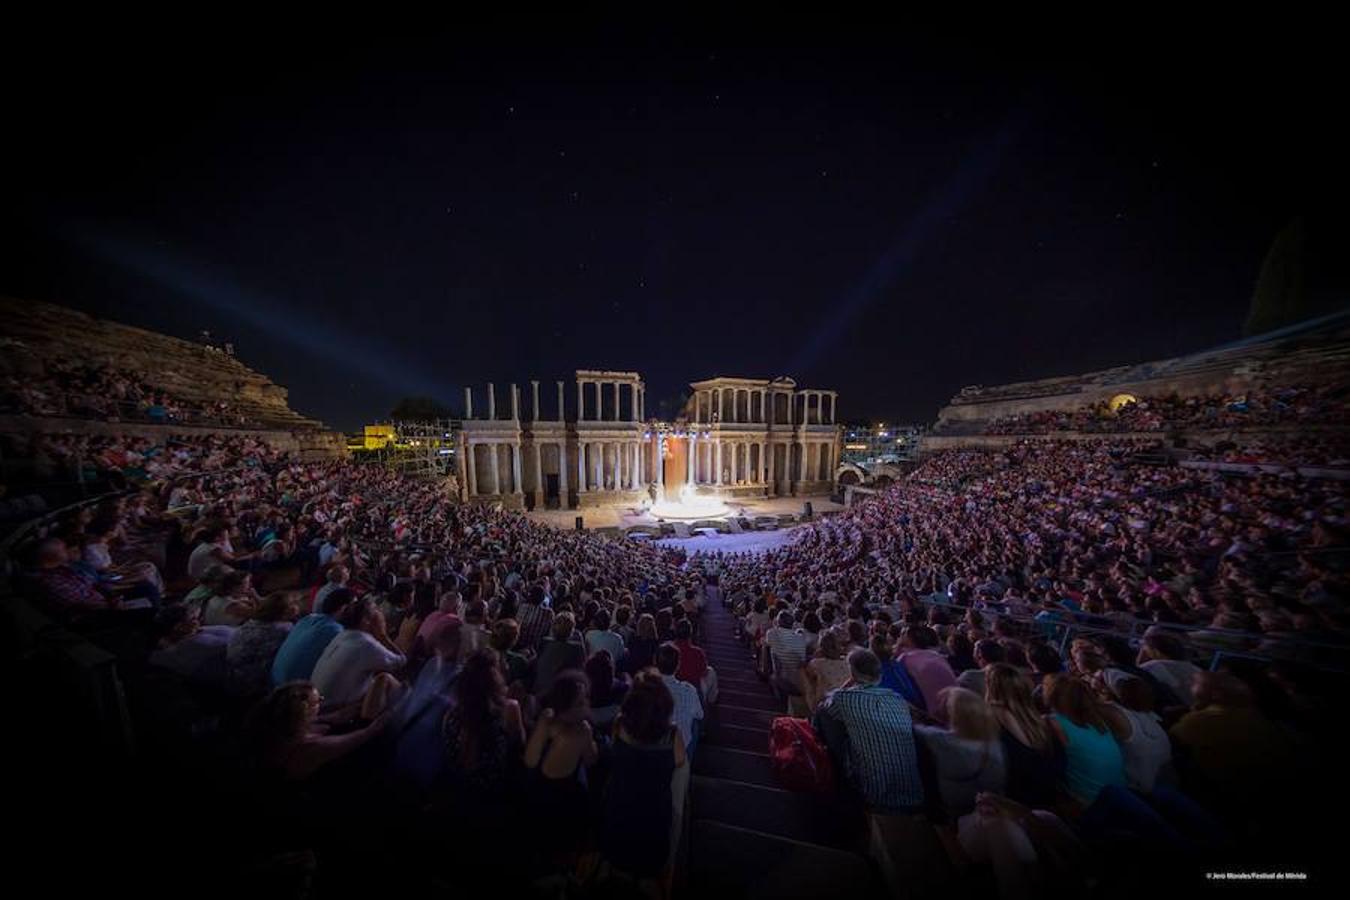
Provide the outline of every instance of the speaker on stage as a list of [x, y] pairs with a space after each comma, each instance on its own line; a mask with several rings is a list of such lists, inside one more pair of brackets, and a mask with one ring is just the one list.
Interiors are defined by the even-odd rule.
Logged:
[[803, 515], [806, 518], [813, 518], [813, 507], [811, 501], [804, 502]]
[[579, 515], [575, 517], [575, 530], [580, 531], [584, 530], [583, 527], [583, 517]]

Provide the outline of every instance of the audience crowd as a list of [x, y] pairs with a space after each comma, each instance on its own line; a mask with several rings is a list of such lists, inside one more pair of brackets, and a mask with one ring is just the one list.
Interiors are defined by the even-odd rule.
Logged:
[[991, 434], [1041, 434], [1064, 431], [1116, 433], [1227, 429], [1289, 425], [1314, 422], [1324, 425], [1341, 425], [1350, 421], [1350, 407], [1341, 388], [1300, 385], [1265, 389], [1254, 389], [1235, 395], [1148, 396], [1135, 398], [1113, 410], [1107, 400], [1069, 410], [1044, 410], [1000, 417], [982, 426], [981, 431]]
[[[140, 715], [221, 749], [210, 776], [239, 788], [217, 802], [251, 810], [257, 825], [232, 858], [271, 870], [316, 847], [346, 872], [378, 845], [391, 866], [433, 861], [444, 847], [496, 874], [500, 889], [610, 877], [667, 890], [702, 720], [718, 689], [701, 644], [707, 598], [733, 609], [749, 652], [788, 710], [810, 719], [850, 790], [877, 813], [924, 813], [952, 833], [969, 862], [990, 865], [1006, 897], [1084, 878], [1105, 854], [1123, 866], [1136, 851], [1164, 861], [1277, 842], [1329, 746], [1336, 681], [1314, 665], [1342, 665], [1346, 643], [1345, 490], [1340, 481], [1141, 464], [1139, 441], [1021, 442], [1005, 450], [933, 453], [910, 476], [859, 505], [806, 526], [784, 547], [756, 554], [706, 554], [546, 527], [510, 510], [460, 504], [443, 485], [344, 461], [305, 462], [245, 438], [146, 439], [58, 435], [34, 438], [34, 453], [53, 469], [88, 466], [126, 491], [48, 525], [29, 545], [17, 585], [53, 617], [119, 656]], [[1205, 419], [1213, 403], [1148, 406]], [[1318, 400], [1298, 393], [1274, 399], [1297, 410]], [[1248, 398], [1261, 416], [1275, 409], [1272, 398]], [[360, 873], [377, 889], [384, 868]]]
[[85, 418], [114, 422], [137, 421], [170, 424], [208, 424], [234, 426], [253, 424], [229, 400], [190, 402], [148, 382], [141, 376], [111, 365], [69, 360], [47, 360], [42, 375], [6, 375], [0, 378], [0, 414]]
[[799, 714], [811, 716], [839, 771], [872, 809], [896, 813], [922, 811], [951, 828], [967, 860], [990, 863], [1006, 896], [1030, 896], [1050, 878], [1080, 879], [1091, 851], [1106, 848], [1118, 865], [1130, 846], [1157, 860], [1196, 860], [1283, 844], [1318, 778], [1328, 777], [1338, 679], [1350, 654], [1350, 620], [1346, 614], [1346, 492], [1342, 481], [1235, 474], [1138, 463], [1140, 442], [1022, 442], [1004, 452], [950, 451], [930, 455], [906, 480], [836, 516], [811, 524], [787, 547], [759, 554], [695, 556], [690, 563], [718, 582], [765, 677]]

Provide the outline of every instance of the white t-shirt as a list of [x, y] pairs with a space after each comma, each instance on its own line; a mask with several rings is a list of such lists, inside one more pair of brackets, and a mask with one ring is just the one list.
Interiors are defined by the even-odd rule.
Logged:
[[212, 567], [217, 564], [216, 557], [218, 551], [230, 552], [229, 541], [217, 543], [204, 543], [195, 548], [191, 553], [187, 567], [189, 576], [196, 581], [201, 581]]
[[391, 651], [366, 632], [349, 628], [337, 636], [328, 644], [315, 666], [310, 680], [323, 696], [323, 709], [328, 710], [353, 703], [361, 699], [369, 688], [376, 674], [395, 670], [405, 665], [406, 659], [402, 654]]
[[1151, 793], [1160, 771], [1172, 762], [1172, 751], [1169, 738], [1156, 714], [1136, 711], [1115, 704], [1115, 708], [1129, 720], [1132, 734], [1121, 743], [1121, 748], [1127, 785], [1131, 789], [1146, 794]]
[[1183, 660], [1150, 660], [1140, 665], [1141, 669], [1173, 690], [1181, 701], [1187, 705], [1193, 704], [1193, 697], [1191, 682], [1193, 675], [1203, 670], [1191, 662]]

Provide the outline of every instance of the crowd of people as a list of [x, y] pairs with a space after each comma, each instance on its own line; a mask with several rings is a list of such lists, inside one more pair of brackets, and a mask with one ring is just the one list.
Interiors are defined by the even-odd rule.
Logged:
[[808, 526], [792, 545], [766, 553], [694, 558], [694, 565], [714, 572], [765, 677], [814, 725], [839, 770], [874, 809], [901, 813], [922, 810], [951, 827], [969, 859], [992, 864], [1007, 895], [1030, 896], [1045, 878], [1080, 878], [1088, 849], [1127, 840], [1157, 859], [1196, 858], [1255, 841], [1277, 842], [1312, 785], [1329, 773], [1337, 679], [1350, 653], [1350, 620], [1346, 614], [1346, 489], [1341, 481], [1267, 475], [1240, 476], [1131, 462], [1145, 444], [1023, 441], [1003, 452], [961, 450], [932, 454], [905, 480], [835, 517]]
[[789, 710], [810, 718], [847, 785], [879, 813], [923, 813], [953, 829], [969, 859], [992, 865], [1005, 892], [1028, 895], [1042, 879], [1081, 877], [1101, 847], [1133, 846], [1166, 858], [1268, 839], [1301, 785], [1291, 759], [1322, 763], [1335, 681], [1311, 665], [1341, 663], [1346, 643], [1345, 490], [1340, 481], [1138, 464], [1145, 443], [1023, 441], [1005, 450], [932, 453], [907, 478], [853, 508], [806, 526], [783, 548], [745, 555], [701, 554], [548, 527], [510, 510], [461, 504], [445, 485], [343, 460], [305, 462], [247, 438], [191, 437], [153, 445], [139, 438], [40, 436], [34, 444], [56, 467], [91, 463], [127, 491], [51, 524], [28, 546], [18, 586], [53, 617], [119, 655], [141, 711], [167, 682], [188, 697], [185, 730], [233, 749], [222, 764], [244, 787], [226, 801], [249, 807], [258, 825], [247, 852], [270, 860], [301, 848], [341, 860], [376, 843], [398, 861], [453, 845], [460, 858], [501, 863], [503, 887], [611, 877], [668, 886], [690, 768], [718, 682], [700, 646], [709, 596], [735, 610], [748, 649]]
[[160, 424], [207, 424], [237, 426], [251, 424], [245, 414], [224, 398], [190, 402], [120, 367], [84, 361], [54, 359], [46, 361], [41, 376], [8, 374], [0, 378], [0, 414], [84, 418], [113, 422], [144, 421]]
[[1294, 385], [1251, 390], [1231, 395], [1171, 395], [1138, 397], [1113, 409], [1107, 400], [1069, 410], [1041, 410], [996, 418], [980, 428], [984, 433], [1009, 435], [1044, 434], [1055, 432], [1130, 433], [1195, 430], [1215, 430], [1288, 425], [1312, 422], [1324, 425], [1342, 425], [1350, 421], [1350, 408], [1343, 389], [1325, 386]]
[[[30, 547], [18, 584], [48, 613], [118, 655], [125, 667], [155, 685], [168, 678], [195, 699], [196, 717], [216, 715], [245, 782], [269, 785], [265, 809], [301, 831], [277, 826], [271, 850], [342, 846], [347, 839], [330, 803], [401, 820], [415, 833], [456, 840], [467, 857], [496, 858], [510, 847], [515, 878], [572, 880], [597, 875], [667, 886], [704, 705], [716, 701], [716, 677], [698, 644], [705, 583], [680, 551], [539, 525], [517, 512], [461, 504], [444, 485], [344, 461], [304, 462], [245, 441], [204, 438], [176, 445], [172, 467], [157, 470], [130, 492], [52, 524]], [[522, 835], [513, 809], [532, 809], [531, 834]], [[399, 828], [388, 840], [411, 839]]]

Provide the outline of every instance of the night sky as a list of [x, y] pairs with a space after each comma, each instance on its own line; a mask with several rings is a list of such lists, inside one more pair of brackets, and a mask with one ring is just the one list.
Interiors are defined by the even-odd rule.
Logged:
[[1244, 39], [1145, 24], [1135, 36], [1103, 23], [1072, 41], [1000, 33], [995, 44], [888, 26], [846, 32], [815, 22], [700, 29], [588, 27], [557, 21], [388, 38], [261, 26], [235, 34], [218, 27], [29, 40], [5, 61], [0, 292], [52, 301], [189, 338], [205, 327], [234, 342], [243, 360], [291, 389], [292, 407], [346, 430], [385, 414], [402, 395], [430, 394], [460, 411], [464, 385], [542, 379], [546, 389], [578, 368], [635, 369], [647, 377], [650, 412], [672, 414], [688, 382], [718, 375], [794, 376], [800, 385], [839, 390], [843, 417], [927, 422], [961, 386], [1064, 374], [1207, 348], [1239, 337], [1261, 261], [1274, 235], [1293, 216], [1343, 209], [1346, 152], [1339, 53], [1265, 24]]

